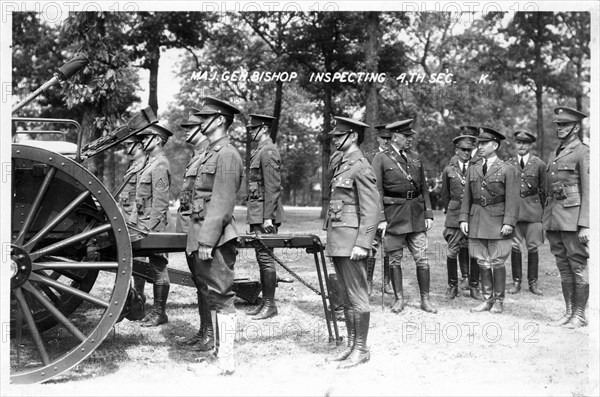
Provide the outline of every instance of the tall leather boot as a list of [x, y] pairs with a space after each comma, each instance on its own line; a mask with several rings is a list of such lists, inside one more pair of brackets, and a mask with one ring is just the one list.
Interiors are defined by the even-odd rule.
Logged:
[[470, 258], [469, 288], [470, 292], [470, 297], [476, 300], [483, 300], [483, 296], [479, 290], [480, 268], [476, 258]]
[[575, 284], [562, 282], [561, 284], [563, 296], [565, 303], [566, 309], [564, 314], [559, 319], [549, 323], [550, 326], [561, 326], [569, 322], [573, 314], [573, 303], [575, 292]]
[[563, 326], [566, 328], [573, 329], [582, 327], [587, 325], [587, 321], [585, 315], [585, 309], [589, 296], [589, 284], [579, 284], [575, 283], [575, 291], [573, 303], [573, 314], [569, 321]]
[[368, 293], [369, 297], [372, 293], [373, 281], [374, 272], [376, 261], [375, 257], [370, 257], [366, 259], [367, 275], [368, 289]]
[[138, 276], [133, 276], [134, 282], [134, 287], [138, 293], [140, 295], [144, 305], [146, 301], [146, 297], [144, 291], [146, 282], [145, 278]]
[[402, 270], [400, 266], [395, 266], [390, 268], [391, 281], [395, 298], [395, 301], [391, 309], [392, 313], [400, 313], [404, 308], [403, 282], [402, 274]]
[[251, 319], [256, 320], [260, 320], [267, 319], [274, 316], [278, 313], [274, 298], [276, 286], [277, 279], [275, 270], [271, 269], [265, 269], [264, 273], [264, 277], [263, 296], [264, 303], [260, 312]]
[[537, 249], [528, 252], [528, 279], [529, 289], [531, 293], [538, 295], [543, 295], [543, 292], [538, 288], [537, 283], [538, 277], [539, 255]]
[[387, 294], [392, 294], [394, 293], [393, 289], [391, 285], [390, 269], [389, 262], [389, 257], [385, 256], [383, 260], [384, 262], [384, 293]]
[[446, 291], [446, 298], [450, 300], [455, 298], [458, 294], [457, 263], [457, 258], [453, 258], [447, 257], [447, 263], [448, 283], [448, 287]]
[[261, 284], [262, 294], [263, 295], [258, 306], [253, 309], [245, 311], [246, 316], [247, 315], [254, 316], [258, 314], [262, 309], [264, 305], [265, 301], [265, 286], [264, 273], [265, 273], [263, 269], [260, 269], [260, 280]]
[[514, 294], [519, 293], [521, 289], [522, 271], [522, 256], [520, 250], [511, 249], [511, 265], [512, 271], [513, 285], [506, 291], [510, 294]]
[[469, 268], [470, 260], [469, 256], [468, 247], [462, 247], [459, 249], [458, 260], [461, 272], [461, 280], [459, 286], [461, 290], [469, 290]]
[[506, 277], [506, 268], [503, 264], [503, 266], [494, 268], [492, 269], [493, 285], [493, 294], [494, 304], [490, 311], [493, 313], [503, 313], [503, 301], [505, 297]]
[[417, 267], [417, 280], [419, 285], [421, 300], [421, 304], [420, 306], [423, 311], [431, 313], [437, 313], [437, 309], [431, 304], [429, 295], [430, 289], [430, 272], [429, 268]]
[[170, 288], [170, 284], [157, 284], [153, 284], [154, 296], [154, 307], [150, 314], [148, 315], [149, 319], [141, 324], [141, 326], [146, 327], [154, 327], [168, 322], [168, 317], [166, 313], [166, 303], [168, 295]]
[[202, 297], [200, 309], [199, 308], [200, 313], [201, 323], [198, 338], [196, 342], [193, 345], [190, 350], [195, 351], [206, 352], [212, 350], [215, 346], [215, 334], [212, 322], [210, 308], [206, 299]]
[[470, 312], [477, 312], [490, 311], [494, 304], [493, 299], [493, 288], [492, 269], [490, 268], [480, 267], [480, 275], [482, 291], [482, 296], [484, 301], [479, 305], [471, 309]]
[[326, 358], [326, 361], [342, 361], [347, 359], [350, 355], [354, 348], [355, 344], [355, 338], [356, 334], [355, 329], [355, 314], [353, 310], [347, 309], [344, 306], [344, 317], [346, 325], [347, 335], [347, 343], [345, 349], [340, 352], [336, 354]]
[[339, 369], [344, 369], [353, 367], [366, 362], [370, 360], [370, 352], [367, 346], [367, 339], [370, 321], [370, 312], [354, 312], [355, 325], [355, 343], [354, 348], [346, 360], [342, 361], [338, 366]]
[[[189, 337], [183, 338], [175, 341], [176, 345], [181, 346], [192, 346], [196, 344], [201, 338], [204, 326], [205, 326], [205, 320], [203, 317], [203, 313], [204, 299], [198, 287], [196, 287], [197, 289], [198, 308], [199, 320], [199, 328], [197, 332], [193, 335]], [[210, 310], [209, 312], [208, 322], [210, 322]]]

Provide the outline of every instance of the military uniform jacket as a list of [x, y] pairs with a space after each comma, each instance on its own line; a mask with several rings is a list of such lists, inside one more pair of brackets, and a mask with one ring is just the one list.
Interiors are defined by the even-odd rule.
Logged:
[[503, 224], [515, 226], [518, 220], [518, 215], [520, 198], [517, 171], [512, 165], [498, 158], [489, 167], [485, 176], [482, 171], [483, 161], [478, 161], [470, 166], [467, 173], [467, 182], [461, 209], [460, 222], [468, 222], [469, 232], [468, 238], [489, 239], [504, 239], [511, 238], [511, 235], [505, 237], [500, 234]]
[[119, 205], [126, 220], [129, 220], [132, 212], [135, 207], [137, 176], [138, 172], [146, 165], [147, 156], [143, 156], [131, 161], [129, 166], [125, 173], [124, 177], [125, 185], [118, 197]]
[[158, 232], [163, 230], [166, 226], [168, 222], [169, 191], [171, 178], [169, 161], [164, 153], [160, 153], [153, 157], [150, 156], [145, 166], [138, 174], [137, 178], [135, 203], [137, 211], [132, 211], [130, 222], [140, 228]]
[[551, 153], [546, 170], [546, 185], [547, 203], [543, 215], [543, 226], [545, 230], [578, 231], [578, 227], [589, 227], [589, 174], [590, 170], [589, 161], [589, 147], [576, 138], [565, 146], [557, 156], [556, 152]]
[[275, 144], [269, 139], [262, 141], [251, 155], [248, 177], [247, 212], [247, 224], [262, 224], [264, 220], [271, 219], [276, 224], [281, 224], [283, 220], [283, 207], [281, 199], [281, 177], [280, 173], [281, 159], [279, 152]]
[[464, 175], [461, 170], [460, 159], [455, 155], [443, 171], [442, 176], [441, 204], [446, 213], [445, 227], [454, 228], [459, 228], [459, 221], [461, 208], [461, 204], [463, 200], [467, 179], [467, 172], [473, 164], [470, 160]]
[[328, 256], [350, 257], [354, 246], [362, 247], [370, 251], [377, 228], [380, 209], [380, 199], [376, 186], [375, 172], [359, 149], [342, 157], [340, 162], [333, 171], [333, 175], [330, 185], [330, 199], [326, 221]]
[[545, 198], [544, 194], [546, 174], [546, 164], [540, 159], [530, 154], [528, 160], [523, 169], [521, 169], [518, 158], [511, 158], [509, 161], [517, 170], [520, 181], [520, 191], [519, 222], [537, 223], [542, 221], [543, 205]]
[[[433, 219], [433, 215], [423, 167], [420, 159], [416, 152], [406, 152], [406, 161], [391, 147], [375, 156], [372, 164], [375, 171], [377, 182], [377, 187], [382, 200], [383, 208], [379, 221], [388, 221], [386, 233], [397, 235], [425, 231], [425, 219]], [[415, 183], [411, 182], [399, 168], [397, 162]]]
[[194, 151], [194, 155], [189, 161], [185, 169], [183, 179], [183, 183], [179, 199], [180, 205], [178, 209], [177, 215], [176, 232], [181, 233], [186, 233], [188, 232], [192, 211], [192, 199], [200, 158], [204, 151], [208, 145], [208, 141], [203, 141], [200, 146]]
[[376, 154], [380, 153], [381, 151], [377, 148], [365, 153], [364, 155], [367, 160], [371, 165]]
[[[237, 150], [231, 144], [228, 137], [224, 137], [210, 144], [198, 162], [195, 178], [193, 194], [191, 198], [192, 211], [190, 227], [188, 232], [186, 252], [194, 252], [201, 246], [216, 247], [238, 238], [233, 213], [237, 194], [241, 184], [243, 169], [243, 162]], [[190, 178], [192, 172], [190, 167]]]

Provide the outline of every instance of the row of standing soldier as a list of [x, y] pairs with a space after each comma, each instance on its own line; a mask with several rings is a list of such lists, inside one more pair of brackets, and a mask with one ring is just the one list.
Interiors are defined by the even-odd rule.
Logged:
[[[567, 312], [556, 324], [572, 327], [585, 325], [585, 306], [589, 292], [587, 273], [589, 150], [578, 138], [583, 114], [568, 108], [557, 108], [555, 121], [561, 145], [547, 166], [528, 152], [535, 136], [525, 131], [515, 131], [518, 150], [516, 164], [497, 159], [496, 151], [504, 135], [490, 128], [469, 126], [462, 127], [465, 134], [455, 138], [456, 154], [443, 174], [443, 201], [446, 214], [444, 237], [448, 243], [448, 299], [458, 295], [458, 262], [472, 298], [484, 301], [471, 311], [502, 311], [506, 275], [504, 263], [512, 251], [514, 285], [509, 292], [517, 293], [521, 284], [520, 245], [525, 241], [528, 251], [528, 279], [531, 293], [542, 294], [537, 285], [537, 248], [542, 242], [541, 213], [534, 204], [547, 202], [543, 223], [561, 274]], [[370, 355], [366, 342], [370, 319], [368, 299], [375, 265], [374, 253], [379, 243], [383, 245], [385, 291], [394, 293], [395, 301], [391, 311], [398, 313], [405, 307], [401, 261], [406, 247], [415, 259], [422, 311], [437, 313], [429, 298], [430, 274], [427, 253], [427, 231], [434, 225], [422, 161], [411, 148], [413, 139], [412, 118], [377, 127], [380, 150], [363, 155], [359, 148], [368, 125], [353, 119], [337, 117], [336, 128], [330, 132], [337, 150], [330, 161], [331, 193], [326, 222], [328, 256], [332, 257], [339, 282], [348, 337], [346, 349], [327, 360], [340, 362], [342, 369], [369, 361]], [[239, 109], [216, 98], [206, 97], [201, 109], [192, 109], [189, 118], [182, 126], [187, 129], [186, 141], [194, 146], [194, 154], [185, 171], [176, 231], [189, 233], [186, 256], [197, 290], [200, 327], [195, 335], [177, 342], [199, 352], [201, 369], [207, 365], [221, 373], [232, 373], [235, 369], [233, 350], [235, 315], [232, 290], [237, 238], [233, 217], [233, 209], [242, 178], [243, 166], [239, 154], [229, 141], [227, 131]], [[127, 172], [138, 175], [120, 198], [134, 226], [159, 231], [166, 225], [168, 202], [160, 197], [154, 201], [152, 194], [168, 191], [170, 177], [161, 148], [172, 133], [159, 125], [144, 130], [142, 143], [133, 137], [128, 148], [130, 154], [136, 153], [135, 145], [141, 145], [150, 156], [136, 158]], [[248, 222], [253, 233], [276, 233], [282, 219], [280, 168], [281, 158], [269, 135], [273, 117], [253, 114], [247, 127], [259, 146], [252, 154], [248, 180]], [[273, 260], [267, 252], [257, 250], [263, 296], [262, 304], [250, 313], [254, 319], [265, 319], [277, 314], [274, 297], [277, 278]], [[142, 322], [148, 325], [158, 325], [167, 321], [165, 306], [169, 286], [165, 257], [149, 258], [154, 281], [154, 309]], [[163, 170], [148, 171], [154, 163], [163, 165]], [[144, 197], [144, 187], [151, 187], [150, 197]]]

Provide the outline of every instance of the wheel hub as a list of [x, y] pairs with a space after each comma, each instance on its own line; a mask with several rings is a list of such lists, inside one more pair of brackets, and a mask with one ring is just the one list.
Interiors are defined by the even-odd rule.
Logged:
[[15, 289], [20, 287], [28, 280], [32, 270], [32, 263], [29, 256], [25, 250], [15, 246], [11, 246], [11, 260], [10, 264], [11, 270], [11, 289]]

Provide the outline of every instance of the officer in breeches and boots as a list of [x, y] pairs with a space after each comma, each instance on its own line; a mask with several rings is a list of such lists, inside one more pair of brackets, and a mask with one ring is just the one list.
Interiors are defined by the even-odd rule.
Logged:
[[566, 310], [562, 317], [551, 325], [578, 328], [586, 325], [585, 309], [589, 295], [589, 275], [588, 266], [590, 233], [589, 224], [590, 149], [579, 138], [582, 127], [581, 121], [586, 115], [574, 109], [563, 107], [553, 109], [556, 115], [553, 121], [556, 125], [557, 136], [562, 141], [556, 151], [551, 152], [546, 171], [546, 186], [547, 202], [543, 215], [543, 227], [549, 242], [551, 251], [555, 256], [557, 266], [561, 276], [562, 291], [566, 306]]
[[234, 343], [236, 327], [236, 313], [234, 305], [235, 294], [233, 290], [234, 278], [234, 270], [237, 254], [236, 244], [238, 236], [233, 215], [237, 194], [241, 185], [243, 169], [243, 162], [238, 152], [230, 142], [227, 132], [240, 110], [225, 101], [212, 97], [204, 97], [201, 110], [193, 115], [200, 119], [202, 133], [208, 137], [209, 145], [199, 159], [196, 178], [191, 199], [191, 222], [188, 233], [186, 253], [193, 258], [196, 281], [210, 308], [212, 325], [217, 335], [214, 348], [208, 355], [199, 355], [199, 364], [190, 365], [189, 369], [200, 374], [211, 373], [223, 375], [235, 372]]
[[[457, 258], [461, 250], [467, 251], [460, 261], [465, 262], [467, 270], [469, 265], [468, 238], [460, 231], [459, 223], [461, 204], [463, 200], [466, 183], [467, 172], [471, 163], [471, 153], [474, 147], [475, 137], [468, 135], [460, 135], [451, 140], [455, 146], [455, 154], [442, 173], [442, 181], [441, 202], [446, 216], [443, 236], [448, 245], [447, 256], [448, 288], [446, 292], [446, 298], [453, 299], [459, 295], [458, 288], [458, 263]], [[473, 299], [482, 300], [481, 294], [478, 289], [479, 279], [479, 267], [472, 267], [470, 273], [468, 273], [470, 294]]]
[[[250, 232], [257, 234], [276, 234], [283, 219], [283, 205], [281, 199], [281, 158], [277, 147], [273, 142], [270, 136], [272, 124], [275, 118], [267, 115], [251, 114], [249, 123], [246, 127], [249, 131], [253, 141], [258, 142], [258, 147], [251, 153], [250, 166], [248, 174], [247, 205], [247, 222], [250, 226]], [[274, 298], [277, 281], [277, 277], [274, 260], [264, 248], [257, 248], [255, 251], [260, 270], [260, 276], [263, 300], [257, 308], [246, 313], [253, 316], [252, 320], [263, 320], [277, 315], [277, 309]]]
[[[168, 222], [170, 177], [170, 164], [162, 149], [173, 132], [155, 123], [137, 134], [141, 137], [144, 151], [148, 156], [148, 160], [145, 166], [138, 174], [135, 199], [136, 211], [132, 212], [129, 223], [142, 230], [157, 232], [164, 230]], [[168, 317], [166, 313], [166, 303], [170, 288], [170, 284], [167, 267], [168, 261], [166, 254], [153, 254], [148, 257], [153, 280], [154, 306], [151, 312], [142, 319], [142, 326], [147, 327], [157, 326], [168, 322]]]
[[[191, 108], [188, 118], [181, 126], [186, 129], [186, 137], [185, 141], [193, 146], [193, 156], [189, 161], [184, 172], [183, 183], [179, 199], [180, 205], [177, 212], [176, 232], [181, 233], [188, 233], [192, 212], [192, 198], [200, 161], [201, 157], [208, 146], [209, 142], [207, 136], [201, 133], [201, 119], [193, 114], [199, 111], [199, 109]], [[202, 288], [198, 283], [198, 279], [195, 273], [195, 263], [192, 255], [186, 254], [187, 264], [192, 276], [192, 280], [195, 284], [198, 302], [198, 310], [200, 319], [198, 332], [190, 337], [178, 340], [176, 343], [181, 346], [186, 346], [192, 351], [208, 351], [214, 348], [214, 331], [211, 318], [210, 309], [207, 301], [203, 296], [201, 292]]]
[[437, 310], [430, 301], [430, 270], [426, 251], [428, 243], [426, 231], [433, 226], [433, 216], [423, 166], [417, 153], [410, 150], [415, 132], [411, 127], [413, 119], [408, 119], [389, 124], [385, 127], [393, 133], [390, 148], [376, 155], [373, 162], [379, 192], [382, 199], [383, 207], [378, 228], [385, 239], [386, 248], [390, 258], [390, 268], [392, 285], [396, 301], [392, 307], [392, 313], [400, 313], [404, 307], [403, 281], [401, 264], [403, 256], [403, 250], [407, 247], [415, 260], [421, 300], [421, 310], [437, 314]]
[[520, 183], [520, 201], [518, 221], [514, 231], [511, 255], [511, 261], [513, 284], [507, 291], [510, 295], [519, 293], [521, 289], [522, 271], [522, 257], [521, 248], [524, 244], [527, 248], [528, 266], [527, 277], [530, 292], [536, 295], [544, 295], [537, 285], [539, 258], [538, 247], [543, 244], [542, 216], [545, 199], [544, 191], [546, 175], [546, 164], [539, 158], [530, 154], [531, 144], [537, 140], [531, 132], [523, 130], [516, 130], [514, 134], [517, 150], [517, 156], [508, 161], [519, 171]]
[[[379, 147], [366, 153], [365, 156], [371, 165], [372, 164], [374, 156], [378, 153], [382, 152], [389, 147], [392, 135], [390, 131], [385, 128], [386, 124], [381, 124], [374, 127], [376, 131], [376, 139]], [[376, 235], [373, 246], [373, 256], [368, 258], [367, 259], [367, 277], [369, 284], [369, 296], [372, 293], [373, 279], [376, 262], [376, 257], [377, 251], [382, 239], [379, 235]], [[390, 282], [389, 257], [382, 244], [384, 266], [383, 267], [383, 273], [384, 293], [392, 294], [393, 292]]]
[[327, 361], [341, 361], [337, 368], [349, 368], [368, 361], [370, 357], [367, 341], [370, 321], [370, 311], [365, 260], [370, 254], [377, 227], [380, 210], [380, 199], [377, 191], [374, 171], [360, 150], [359, 145], [363, 142], [365, 130], [368, 126], [360, 121], [343, 117], [336, 117], [336, 127], [330, 132], [337, 151], [343, 152], [343, 156], [334, 169], [330, 187], [331, 193], [326, 222], [327, 234], [327, 252], [333, 261], [344, 305], [344, 314], [348, 337], [346, 348], [341, 352], [327, 359]]
[[478, 261], [484, 302], [470, 311], [473, 312], [489, 311], [502, 314], [505, 294], [506, 276], [505, 263], [511, 252], [513, 230], [517, 222], [520, 198], [517, 171], [513, 166], [497, 157], [496, 151], [505, 137], [496, 130], [480, 126], [480, 132], [477, 138], [480, 160], [470, 167], [467, 173], [467, 179], [460, 217], [460, 229], [469, 239], [469, 251]]

